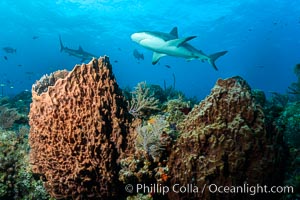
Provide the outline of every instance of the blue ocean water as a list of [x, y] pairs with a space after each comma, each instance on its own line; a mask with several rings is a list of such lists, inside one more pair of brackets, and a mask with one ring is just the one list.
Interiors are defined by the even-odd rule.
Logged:
[[[45, 0], [41, 1], [33, 0], [1, 0], [0, 4], [1, 20], [0, 45], [0, 79], [2, 91], [1, 95], [13, 95], [25, 90], [30, 90], [33, 83], [43, 75], [61, 69], [71, 70], [75, 64], [81, 64], [81, 59], [71, 56], [64, 52], [60, 52], [59, 34], [65, 46], [74, 49], [78, 49], [79, 45], [86, 51], [99, 56], [108, 55], [113, 66], [113, 71], [121, 88], [135, 86], [138, 82], [145, 81], [150, 84], [173, 85], [173, 73], [176, 79], [176, 89], [183, 91], [189, 97], [197, 96], [200, 100], [208, 94], [218, 78], [225, 78], [238, 75], [246, 79], [252, 88], [262, 89], [268, 94], [273, 91], [286, 94], [287, 87], [296, 80], [293, 70], [294, 66], [300, 62], [300, 10], [299, 1], [293, 0], [285, 1], [279, 0], [163, 0], [140, 1], [136, 0]], [[215, 71], [207, 62], [203, 63], [199, 60], [187, 61], [182, 58], [170, 57], [163, 57], [157, 65], [151, 65], [152, 52], [131, 41], [130, 34], [143, 30], [169, 32], [174, 26], [178, 27], [179, 37], [198, 36], [188, 43], [208, 54], [228, 50], [227, 54], [219, 58], [216, 63], [220, 71]], [[134, 48], [144, 54], [144, 60], [137, 60], [133, 55]], [[16, 48], [16, 52], [9, 53], [4, 51], [4, 47]]]

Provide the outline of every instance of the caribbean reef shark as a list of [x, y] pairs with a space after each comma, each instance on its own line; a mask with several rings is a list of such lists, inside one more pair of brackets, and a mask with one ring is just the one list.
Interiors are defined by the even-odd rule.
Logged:
[[174, 27], [170, 33], [157, 32], [151, 31], [144, 31], [131, 34], [131, 39], [135, 42], [144, 47], [153, 51], [152, 64], [154, 65], [158, 62], [161, 57], [169, 55], [170, 56], [181, 57], [185, 58], [189, 60], [197, 59], [203, 61], [208, 61], [212, 66], [215, 70], [219, 70], [215, 64], [216, 59], [223, 55], [227, 53], [227, 51], [218, 52], [210, 55], [205, 55], [202, 51], [195, 48], [191, 45], [187, 43], [189, 41], [195, 38], [196, 36], [185, 37], [183, 38], [178, 38], [178, 32], [177, 27]]
[[61, 39], [61, 38], [60, 34], [59, 37], [61, 49], [60, 51], [63, 52], [63, 51], [67, 53], [71, 56], [73, 56], [81, 59], [81, 62], [84, 62], [85, 60], [89, 60], [95, 57], [97, 58], [98, 57], [90, 53], [83, 50], [81, 46], [79, 46], [78, 50], [72, 49], [64, 46]]

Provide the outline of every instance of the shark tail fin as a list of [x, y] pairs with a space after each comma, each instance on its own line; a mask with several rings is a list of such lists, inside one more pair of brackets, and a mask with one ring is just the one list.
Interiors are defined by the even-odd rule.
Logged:
[[216, 70], [218, 70], [217, 66], [215, 64], [216, 59], [217, 59], [222, 56], [226, 54], [228, 51], [221, 51], [223, 52], [219, 52], [209, 55], [209, 59], [208, 61], [212, 67]]
[[61, 35], [59, 35], [60, 47], [61, 47], [60, 51], [62, 52], [63, 51], [65, 47], [64, 47], [61, 39]]

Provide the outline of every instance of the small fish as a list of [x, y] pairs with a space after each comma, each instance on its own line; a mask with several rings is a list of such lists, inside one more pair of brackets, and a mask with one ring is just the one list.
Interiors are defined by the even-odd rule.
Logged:
[[141, 60], [139, 59], [144, 60], [144, 55], [141, 53], [137, 51], [139, 50], [135, 49], [134, 48], [133, 55], [137, 60]]
[[165, 67], [170, 68], [172, 67], [169, 65], [165, 65]]
[[35, 40], [39, 38], [39, 36], [33, 36], [32, 39]]
[[6, 60], [8, 60], [7, 56], [2, 57]]
[[118, 60], [114, 60], [115, 63], [118, 63]]
[[16, 65], [19, 67], [20, 67], [23, 65], [21, 64]]
[[15, 49], [11, 47], [4, 47], [3, 50], [7, 53], [16, 53], [16, 49]]

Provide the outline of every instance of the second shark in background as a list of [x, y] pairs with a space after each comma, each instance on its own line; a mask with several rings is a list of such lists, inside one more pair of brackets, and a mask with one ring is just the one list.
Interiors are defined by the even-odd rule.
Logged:
[[97, 58], [97, 56], [83, 50], [81, 46], [76, 50], [77, 49], [72, 49], [67, 47], [63, 45], [62, 40], [60, 34], [59, 36], [61, 50], [59, 51], [64, 52], [65, 52], [69, 54], [71, 56], [73, 56], [81, 59], [81, 62], [83, 62], [87, 60], [91, 60], [93, 58]]

